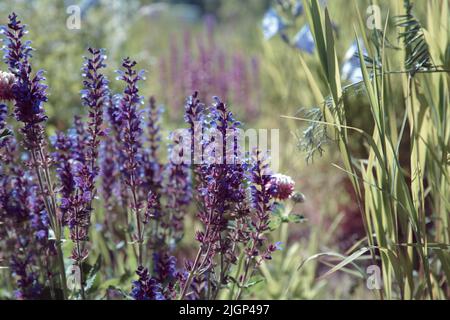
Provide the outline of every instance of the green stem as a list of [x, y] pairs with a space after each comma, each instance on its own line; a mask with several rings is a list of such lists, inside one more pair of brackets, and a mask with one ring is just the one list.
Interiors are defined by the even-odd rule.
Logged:
[[58, 261], [58, 265], [60, 270], [61, 282], [62, 289], [63, 299], [66, 300], [68, 296], [67, 282], [65, 268], [63, 254], [61, 246], [61, 242], [60, 240], [56, 240], [56, 246]]
[[194, 275], [196, 269], [201, 255], [202, 249], [201, 247], [198, 251], [198, 252], [191, 270], [189, 274], [188, 278], [181, 292], [179, 300], [183, 300], [185, 298], [187, 291], [191, 284], [193, 279]]

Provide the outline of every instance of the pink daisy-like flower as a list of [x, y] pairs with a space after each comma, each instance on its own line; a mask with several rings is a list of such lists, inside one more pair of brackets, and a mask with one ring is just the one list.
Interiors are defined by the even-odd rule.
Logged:
[[15, 78], [13, 74], [12, 73], [0, 71], [0, 100], [12, 100], [13, 98], [12, 87], [15, 80]]
[[291, 177], [281, 174], [274, 174], [271, 178], [270, 187], [274, 187], [274, 191], [273, 189], [275, 199], [284, 200], [285, 200], [290, 198], [294, 192], [295, 186], [295, 182]]

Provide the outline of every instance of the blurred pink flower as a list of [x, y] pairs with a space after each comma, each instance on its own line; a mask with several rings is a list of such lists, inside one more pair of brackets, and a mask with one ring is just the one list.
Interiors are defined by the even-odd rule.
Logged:
[[13, 98], [12, 88], [14, 83], [15, 79], [14, 75], [12, 73], [0, 71], [0, 100], [12, 100]]
[[290, 198], [294, 192], [295, 186], [295, 181], [289, 176], [281, 174], [274, 174], [271, 178], [270, 187], [274, 186], [274, 197], [277, 199], [281, 200], [285, 200]]

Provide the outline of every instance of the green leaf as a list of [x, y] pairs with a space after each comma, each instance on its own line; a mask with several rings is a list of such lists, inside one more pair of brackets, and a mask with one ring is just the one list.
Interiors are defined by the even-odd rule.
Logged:
[[6, 138], [7, 137], [12, 136], [12, 132], [8, 129], [7, 128], [3, 130], [2, 131], [0, 134], [0, 141]]
[[304, 216], [299, 214], [294, 213], [290, 213], [288, 217], [288, 222], [295, 223], [305, 223], [307, 220]]
[[257, 278], [253, 280], [247, 282], [247, 283], [243, 285], [243, 288], [249, 288], [255, 286], [257, 284], [265, 281], [265, 279], [261, 277], [260, 277], [258, 278]]
[[90, 290], [93, 286], [95, 282], [97, 274], [99, 271], [101, 267], [102, 263], [102, 257], [103, 256], [99, 255], [94, 265], [90, 270], [86, 280], [85, 289], [86, 291]]
[[273, 231], [279, 228], [283, 221], [281, 217], [279, 216], [275, 216], [270, 220], [269, 227], [271, 231]]
[[351, 263], [370, 250], [368, 249], [370, 248], [364, 247], [362, 248], [345, 259], [337, 265], [331, 269], [319, 278], [324, 278], [338, 271], [347, 265]]

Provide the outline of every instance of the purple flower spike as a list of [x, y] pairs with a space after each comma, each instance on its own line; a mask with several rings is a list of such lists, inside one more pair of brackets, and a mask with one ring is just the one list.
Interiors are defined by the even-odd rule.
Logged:
[[157, 107], [155, 98], [151, 96], [147, 108], [147, 120], [146, 124], [147, 130], [147, 135], [145, 137], [149, 144], [149, 147], [142, 150], [142, 170], [141, 175], [144, 187], [146, 191], [151, 191], [158, 194], [161, 192], [162, 184], [163, 166], [159, 161], [159, 149], [161, 141], [160, 124], [163, 111], [163, 107]]
[[125, 183], [129, 188], [131, 200], [130, 206], [134, 213], [135, 217], [135, 231], [134, 238], [136, 241], [138, 249], [138, 262], [139, 266], [143, 266], [144, 227], [141, 215], [142, 203], [140, 197], [141, 193], [140, 187], [143, 183], [139, 173], [142, 168], [142, 139], [141, 116], [137, 108], [142, 101], [142, 97], [139, 95], [138, 82], [143, 79], [143, 71], [139, 72], [135, 71], [136, 62], [127, 58], [123, 60], [122, 66], [124, 70], [119, 70], [119, 79], [125, 82], [126, 86], [122, 95], [118, 103], [119, 112], [118, 119], [121, 123], [121, 142], [125, 157], [123, 165], [123, 173], [125, 176]]
[[119, 102], [119, 115], [121, 123], [121, 136], [123, 145], [127, 158], [125, 164], [125, 168], [127, 176], [127, 183], [130, 187], [135, 188], [139, 185], [137, 170], [140, 165], [139, 153], [141, 146], [141, 138], [142, 132], [140, 115], [136, 107], [142, 102], [142, 98], [139, 94], [137, 83], [143, 79], [142, 72], [137, 73], [134, 69], [136, 62], [126, 58], [123, 61], [122, 67], [126, 70], [119, 70], [119, 79], [125, 82], [126, 86]]
[[82, 92], [82, 99], [83, 105], [89, 109], [89, 119], [87, 131], [89, 135], [88, 140], [88, 145], [86, 159], [90, 164], [94, 176], [97, 176], [99, 170], [96, 163], [98, 155], [98, 149], [100, 141], [99, 138], [106, 134], [105, 130], [102, 128], [103, 120], [103, 112], [107, 105], [109, 100], [109, 93], [108, 82], [104, 75], [101, 73], [101, 69], [105, 68], [106, 66], [104, 62], [106, 58], [102, 50], [90, 48], [88, 50], [91, 56], [85, 58], [83, 72], [84, 82], [83, 80], [84, 89]]
[[28, 148], [33, 149], [42, 144], [43, 140], [43, 129], [41, 125], [47, 118], [44, 112], [43, 103], [47, 101], [47, 97], [46, 92], [47, 86], [41, 83], [44, 79], [42, 69], [33, 76], [31, 65], [29, 61], [32, 49], [28, 41], [24, 41], [23, 37], [27, 32], [25, 26], [17, 19], [17, 15], [14, 13], [9, 16], [9, 22], [3, 30], [5, 37], [6, 46], [4, 58], [9, 67], [9, 71], [13, 74], [16, 80], [12, 87], [12, 94], [15, 106], [14, 111], [15, 118], [25, 126], [20, 130], [24, 135], [24, 143]]

